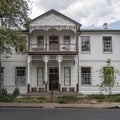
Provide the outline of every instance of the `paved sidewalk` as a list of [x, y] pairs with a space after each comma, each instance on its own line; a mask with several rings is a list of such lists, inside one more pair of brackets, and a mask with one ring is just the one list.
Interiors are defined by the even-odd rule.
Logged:
[[89, 104], [81, 104], [83, 103], [77, 104], [72, 104], [74, 103], [70, 104], [65, 104], [51, 103], [0, 103], [0, 107], [11, 107], [15, 108], [13, 107], [28, 108], [45, 108], [49, 109], [56, 108], [120, 108], [120, 103], [103, 103]]

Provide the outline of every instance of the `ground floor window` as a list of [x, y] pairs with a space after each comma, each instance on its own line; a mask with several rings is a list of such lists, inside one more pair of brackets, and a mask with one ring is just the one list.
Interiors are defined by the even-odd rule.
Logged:
[[1, 87], [3, 87], [4, 81], [4, 69], [5, 68], [1, 67], [1, 73], [0, 71], [1, 77]]
[[90, 85], [91, 83], [91, 68], [89, 67], [82, 67], [81, 70], [81, 84], [84, 85]]
[[25, 85], [26, 83], [26, 67], [16, 67], [15, 72], [15, 84], [18, 85]]
[[42, 67], [38, 67], [37, 70], [37, 84], [38, 86], [42, 86], [44, 83], [44, 68]]
[[69, 85], [68, 86], [71, 85], [71, 68], [69, 67], [64, 67], [64, 85], [67, 85], [65, 86]]

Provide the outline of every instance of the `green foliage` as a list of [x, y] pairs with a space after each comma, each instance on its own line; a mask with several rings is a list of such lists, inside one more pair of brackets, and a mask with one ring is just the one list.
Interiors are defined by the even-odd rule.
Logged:
[[7, 89], [6, 88], [2, 88], [1, 90], [1, 94], [5, 96], [7, 96]]
[[41, 103], [45, 102], [45, 98], [43, 97], [38, 97], [37, 100], [40, 104]]
[[7, 95], [0, 95], [0, 102], [12, 102], [14, 99], [14, 97], [10, 95], [5, 96]]
[[100, 95], [98, 94], [91, 94], [93, 95], [88, 95], [88, 98], [91, 99], [105, 99], [105, 95], [101, 94]]
[[20, 94], [19, 88], [16, 87], [13, 92], [14, 97], [15, 96], [19, 96]]
[[114, 98], [114, 102], [120, 102], [120, 95], [118, 95]]
[[93, 95], [89, 95], [88, 94], [87, 99], [92, 100], [97, 100], [99, 102], [120, 102], [120, 94], [112, 94], [108, 95], [98, 94], [91, 94]]
[[75, 96], [61, 96], [57, 98], [57, 102], [60, 103], [68, 103], [75, 102], [79, 99]]
[[100, 72], [102, 80], [101, 87], [103, 88], [107, 87], [109, 91], [109, 93], [110, 95], [112, 91], [111, 90], [111, 89], [114, 85], [115, 74], [118, 73], [118, 70], [115, 70], [115, 68], [111, 67], [111, 60], [109, 59], [106, 61], [107, 65], [100, 70]]
[[28, 17], [28, 2], [27, 4], [26, 0], [0, 0], [0, 18], [1, 22], [0, 31], [0, 52], [4, 52], [10, 54], [13, 52], [14, 52], [13, 49], [14, 48], [16, 52], [22, 52], [22, 53], [26, 51], [26, 41], [22, 38], [21, 37], [21, 30], [25, 24], [26, 27], [27, 25], [27, 29], [28, 29], [30, 21], [30, 19]]
[[7, 28], [20, 28], [21, 26], [22, 25], [26, 23], [27, 23], [28, 19], [29, 21], [28, 16], [28, 12], [29, 8], [27, 3], [26, 0], [0, 0], [0, 18], [2, 22], [3, 27], [4, 26], [7, 26]]

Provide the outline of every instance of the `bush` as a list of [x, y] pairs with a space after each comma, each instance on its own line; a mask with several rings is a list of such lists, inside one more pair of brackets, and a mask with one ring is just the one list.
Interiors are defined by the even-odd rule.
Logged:
[[106, 95], [100, 94], [101, 95], [97, 94], [91, 94], [93, 95], [88, 95], [88, 98], [91, 99], [97, 99], [102, 100], [106, 98]]
[[6, 88], [2, 88], [1, 91], [1, 95], [7, 96], [7, 89]]
[[77, 101], [79, 99], [75, 96], [61, 96], [57, 98], [57, 102], [60, 103], [69, 103]]
[[10, 96], [6, 95], [8, 96], [0, 95], [0, 102], [12, 102], [14, 98], [15, 97], [8, 95]]
[[15, 96], [19, 96], [20, 94], [19, 88], [16, 87], [13, 92], [14, 97]]
[[41, 103], [45, 102], [45, 98], [43, 97], [38, 97], [37, 100], [40, 104]]
[[114, 98], [114, 102], [120, 102], [120, 95], [118, 95]]

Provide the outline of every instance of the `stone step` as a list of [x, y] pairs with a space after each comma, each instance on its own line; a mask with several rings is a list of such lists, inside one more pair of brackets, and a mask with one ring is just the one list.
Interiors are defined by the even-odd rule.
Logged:
[[[53, 96], [65, 96], [69, 95], [76, 96], [83, 96], [83, 94], [75, 92], [53, 92]], [[50, 92], [31, 92], [29, 93], [28, 93], [24, 96], [51, 96], [52, 93]]]

